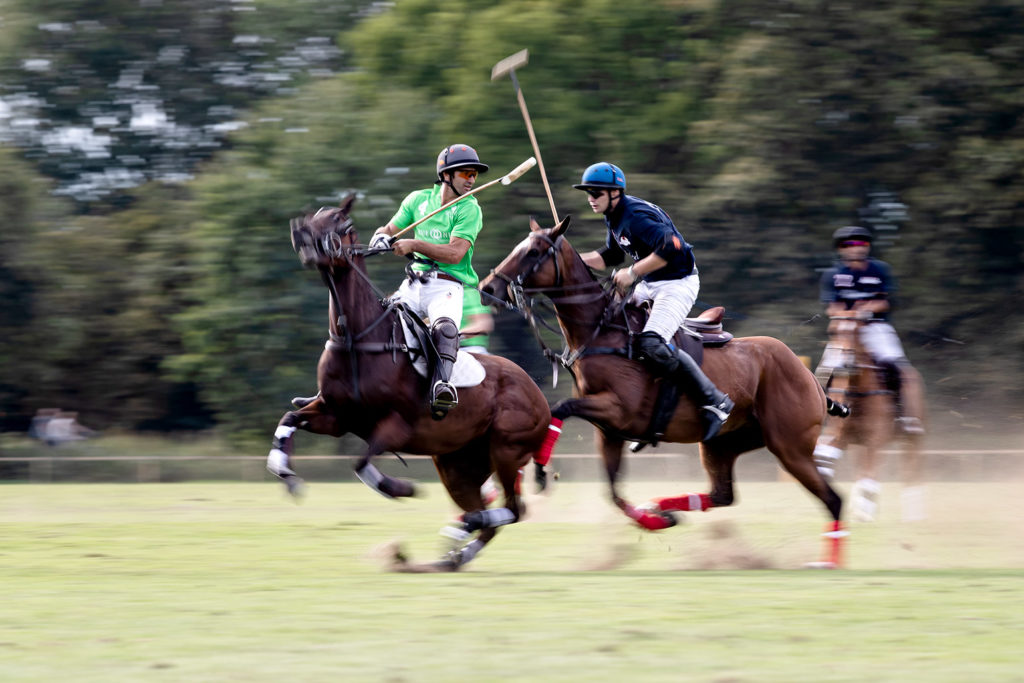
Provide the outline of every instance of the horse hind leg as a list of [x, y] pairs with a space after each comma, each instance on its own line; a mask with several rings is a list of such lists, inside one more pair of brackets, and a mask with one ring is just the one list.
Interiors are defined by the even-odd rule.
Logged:
[[832, 517], [832, 521], [827, 524], [823, 536], [825, 544], [823, 560], [806, 566], [814, 568], [840, 568], [843, 562], [842, 552], [844, 539], [847, 533], [843, 528], [841, 520], [842, 500], [819, 470], [814, 459], [815, 430], [810, 430], [801, 437], [768, 444], [768, 448], [775, 454], [785, 470], [810, 492], [820, 500]]
[[518, 521], [520, 514], [520, 504], [515, 491], [518, 468], [498, 468], [498, 475], [505, 492], [505, 506], [486, 510], [481, 485], [492, 472], [491, 455], [487, 440], [478, 440], [456, 452], [436, 457], [435, 462], [442, 482], [452, 499], [465, 512], [458, 521], [443, 528], [440, 532], [457, 543], [436, 566], [453, 572], [471, 562], [496, 535], [498, 527]]

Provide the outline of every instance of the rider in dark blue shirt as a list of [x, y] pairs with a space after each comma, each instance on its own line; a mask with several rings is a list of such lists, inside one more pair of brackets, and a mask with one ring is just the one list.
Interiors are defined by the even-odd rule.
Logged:
[[620, 264], [627, 254], [635, 261], [630, 267], [614, 273], [614, 284], [623, 292], [634, 286], [630, 299], [632, 303], [652, 302], [651, 311], [643, 331], [636, 340], [638, 358], [656, 374], [670, 378], [679, 383], [701, 408], [704, 424], [703, 440], [712, 439], [720, 430], [735, 405], [732, 400], [715, 386], [690, 356], [671, 342], [696, 300], [699, 289], [699, 279], [692, 248], [684, 239], [666, 212], [650, 202], [625, 194], [626, 185], [623, 171], [613, 164], [601, 162], [587, 168], [575, 188], [585, 191], [593, 211], [604, 215], [608, 232], [604, 248], [580, 255], [589, 267], [599, 269]]
[[907, 433], [920, 433], [922, 429], [920, 419], [904, 415], [901, 393], [910, 365], [896, 332], [889, 322], [889, 315], [896, 284], [889, 267], [885, 262], [869, 257], [873, 235], [869, 229], [859, 226], [847, 226], [837, 229], [833, 235], [833, 242], [839, 256], [837, 265], [823, 274], [820, 289], [822, 302], [826, 304], [826, 313], [836, 315], [844, 311], [857, 311], [868, 322], [860, 329], [860, 340], [873, 361], [884, 369], [889, 389], [893, 391], [900, 424]]

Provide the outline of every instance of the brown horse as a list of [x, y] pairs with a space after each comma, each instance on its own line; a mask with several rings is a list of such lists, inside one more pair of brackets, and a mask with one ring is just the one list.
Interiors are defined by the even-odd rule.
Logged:
[[828, 478], [832, 476], [836, 462], [851, 445], [857, 447], [855, 484], [852, 493], [852, 518], [858, 521], [874, 521], [878, 508], [881, 448], [901, 434], [905, 438], [903, 472], [902, 518], [906, 521], [917, 521], [925, 517], [921, 450], [926, 412], [922, 379], [917, 371], [908, 365], [902, 366], [900, 394], [904, 411], [903, 419], [898, 417], [894, 391], [888, 386], [882, 368], [874, 363], [860, 340], [861, 329], [867, 322], [857, 317], [855, 310], [832, 318], [829, 325], [829, 340], [816, 373], [828, 395], [849, 405], [852, 414], [848, 420], [827, 419], [815, 452], [819, 467]]
[[[815, 468], [813, 452], [826, 410], [826, 398], [815, 377], [786, 345], [771, 337], [737, 338], [717, 348], [705, 348], [703, 370], [737, 404], [718, 435], [700, 445], [701, 460], [712, 484], [709, 494], [690, 494], [655, 500], [645, 508], [634, 508], [615, 490], [625, 441], [646, 438], [660, 384], [640, 363], [632, 359], [630, 334], [621, 315], [612, 322], [605, 317], [612, 300], [564, 236], [569, 219], [546, 231], [531, 220], [531, 232], [481, 284], [481, 291], [501, 301], [516, 300], [527, 308], [529, 293], [544, 293], [552, 302], [571, 358], [575, 398], [563, 400], [551, 410], [554, 417], [580, 416], [596, 425], [596, 441], [606, 469], [612, 500], [625, 514], [648, 530], [672, 526], [671, 510], [702, 510], [734, 503], [733, 474], [735, 460], [740, 454], [766, 446], [804, 487], [822, 501], [832, 518], [827, 531], [825, 567], [840, 565], [842, 500]], [[676, 406], [662, 440], [689, 444], [701, 440], [703, 426], [696, 405], [685, 399]]]
[[[454, 570], [470, 561], [495, 535], [497, 527], [518, 521], [524, 509], [516, 488], [518, 473], [543, 440], [551, 414], [540, 387], [517, 365], [496, 355], [478, 356], [486, 374], [481, 383], [460, 390], [460, 403], [440, 422], [431, 418], [427, 398], [427, 379], [418, 374], [405, 351], [407, 344], [399, 318], [404, 313], [400, 304], [380, 299], [366, 273], [365, 255], [374, 251], [361, 247], [349, 213], [355, 196], [347, 197], [338, 208], [327, 208], [291, 221], [292, 244], [305, 265], [318, 268], [330, 292], [329, 339], [318, 363], [318, 398], [296, 411], [287, 412], [278, 424], [267, 468], [281, 478], [293, 494], [301, 492], [302, 482], [290, 466], [295, 429], [336, 436], [353, 433], [366, 440], [366, 450], [355, 467], [358, 478], [385, 497], [414, 496], [413, 484], [381, 473], [371, 462], [372, 456], [389, 451], [432, 455], [441, 480], [455, 503], [465, 511], [459, 528], [450, 528], [460, 542], [479, 530], [477, 538], [449, 554], [438, 566]], [[504, 507], [485, 509], [480, 487], [494, 471], [504, 491]]]

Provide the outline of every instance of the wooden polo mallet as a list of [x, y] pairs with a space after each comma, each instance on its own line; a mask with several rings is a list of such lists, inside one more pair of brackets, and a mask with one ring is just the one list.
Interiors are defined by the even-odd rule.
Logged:
[[520, 177], [538, 162], [534, 157], [530, 157], [504, 176], [474, 188], [469, 191], [450, 201], [424, 216], [408, 226], [396, 232], [392, 235], [392, 239], [396, 238], [400, 235], [414, 228], [428, 219], [449, 208], [455, 204], [481, 191], [486, 188], [499, 183], [507, 186]]
[[523, 94], [514, 69], [527, 65], [528, 59], [528, 50], [524, 49], [497, 62], [492, 69], [491, 78], [492, 82], [502, 77], [506, 74], [510, 75], [517, 97], [518, 103], [524, 119], [529, 137], [539, 168], [543, 185], [545, 189], [552, 213], [554, 224], [559, 224], [559, 219], [546, 174], [545, 169]]

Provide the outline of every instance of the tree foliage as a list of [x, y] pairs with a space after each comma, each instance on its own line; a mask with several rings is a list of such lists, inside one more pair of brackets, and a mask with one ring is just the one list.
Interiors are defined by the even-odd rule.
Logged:
[[[896, 321], [911, 359], [924, 370], [937, 405], [967, 413], [1003, 400], [1020, 421], [1024, 326], [1013, 314], [1024, 289], [1022, 86], [1018, 78], [1024, 10], [1009, 0], [944, 0], [921, 4], [655, 0], [623, 8], [610, 0], [534, 0], [492, 3], [403, 1], [392, 6], [353, 3], [345, 15], [312, 0], [300, 6], [261, 2], [241, 19], [189, 4], [210, 26], [185, 37], [197, 69], [147, 69], [161, 88], [180, 94], [174, 110], [198, 129], [211, 124], [211, 104], [229, 104], [245, 124], [183, 185], [134, 187], [122, 206], [69, 208], [46, 198], [41, 173], [60, 178], [59, 160], [46, 155], [28, 163], [0, 154], [6, 173], [0, 207], [9, 223], [28, 226], [23, 240], [3, 239], [4, 330], [15, 330], [0, 346], [5, 361], [44, 339], [23, 377], [8, 371], [1, 382], [6, 410], [22, 412], [39, 400], [91, 408], [110, 425], [173, 424], [176, 413], [238, 432], [264, 432], [293, 393], [311, 393], [315, 362], [325, 334], [326, 295], [315, 274], [302, 271], [288, 244], [288, 219], [357, 191], [356, 220], [363, 237], [387, 220], [405, 193], [430, 184], [437, 150], [457, 140], [476, 146], [496, 177], [533, 154], [509, 78], [489, 81], [491, 65], [525, 46], [531, 54], [519, 77], [560, 215], [577, 214], [569, 237], [582, 250], [603, 241], [603, 226], [572, 186], [585, 166], [603, 158], [624, 167], [631, 192], [664, 206], [697, 250], [704, 305], [726, 304], [736, 333], [775, 335], [816, 360], [824, 336], [816, 280], [831, 259], [829, 234], [840, 225], [867, 220], [879, 229], [878, 255], [891, 263], [901, 282]], [[33, 13], [76, 24], [85, 17], [70, 4], [53, 0], [35, 9], [23, 4], [0, 29], [21, 41], [19, 53], [56, 53], [83, 78], [79, 90], [59, 90], [53, 114], [86, 110], [114, 73], [130, 64], [159, 64], [157, 42], [140, 39], [136, 8], [105, 3], [125, 19], [105, 22], [106, 34], [63, 52], [34, 33]], [[228, 88], [211, 76], [240, 33], [263, 36], [278, 54], [335, 24], [344, 71], [270, 90]], [[551, 220], [537, 170], [510, 186], [480, 194], [486, 227], [476, 250], [476, 267], [484, 273], [521, 239], [529, 213]], [[547, 371], [520, 324], [502, 316], [494, 345], [544, 379]], [[383, 292], [397, 288], [402, 263], [381, 256], [370, 267]], [[130, 142], [122, 154], [150, 158], [154, 140]]]

